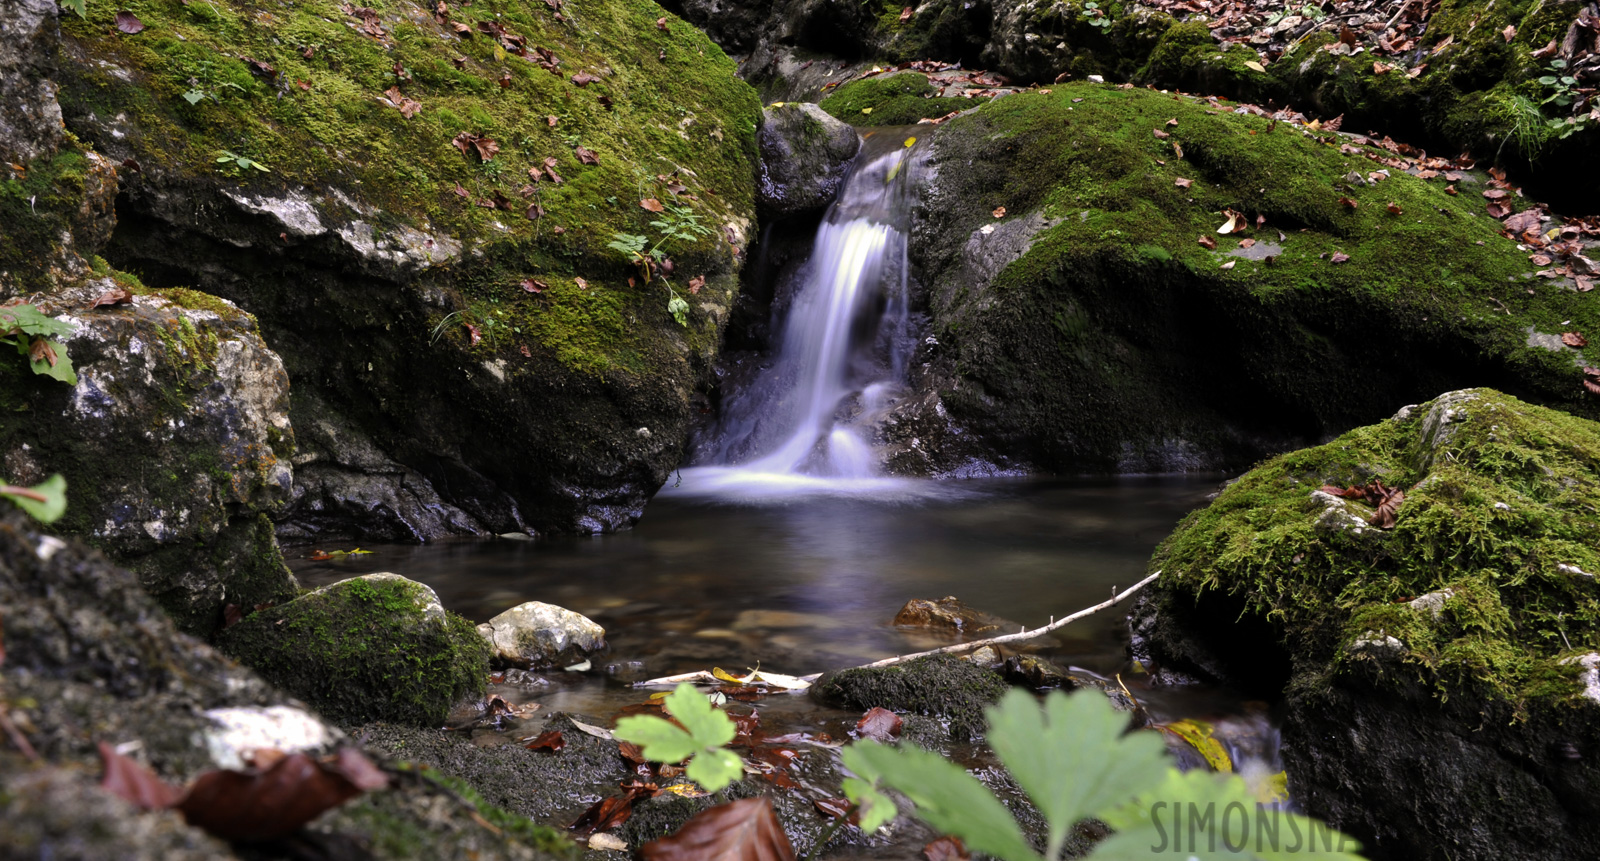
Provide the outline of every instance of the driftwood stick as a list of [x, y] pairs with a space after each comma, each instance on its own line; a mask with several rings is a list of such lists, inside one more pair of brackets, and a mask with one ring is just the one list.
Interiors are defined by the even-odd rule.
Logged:
[[1041, 627], [1012, 634], [948, 646], [922, 652], [889, 658], [866, 664], [855, 669], [863, 669], [890, 666], [919, 658], [940, 654], [971, 651], [986, 646], [1021, 641], [1035, 638], [1056, 630], [1072, 622], [1113, 606], [1157, 579], [1162, 571], [1158, 571], [1106, 601], [1079, 611]]

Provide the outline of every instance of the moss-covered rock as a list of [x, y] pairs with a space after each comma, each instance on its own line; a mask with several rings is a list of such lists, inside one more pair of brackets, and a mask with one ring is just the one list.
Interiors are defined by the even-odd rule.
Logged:
[[831, 203], [841, 187], [850, 164], [860, 149], [860, 138], [852, 127], [809, 103], [774, 105], [766, 109], [760, 134], [761, 157], [760, 200], [763, 210], [769, 217], [783, 217], [818, 211]]
[[[1163, 594], [1136, 629], [1150, 658], [1209, 676], [1287, 690], [1284, 748], [1292, 789], [1310, 811], [1397, 857], [1581, 857], [1595, 839], [1600, 772], [1589, 753], [1600, 724], [1600, 701], [1583, 684], [1584, 657], [1600, 648], [1600, 588], [1592, 573], [1600, 564], [1593, 537], [1600, 528], [1600, 424], [1531, 405], [1489, 389], [1452, 392], [1319, 446], [1272, 459], [1229, 485], [1210, 506], [1187, 517], [1151, 558]], [[1405, 492], [1392, 530], [1372, 526], [1372, 507], [1319, 490], [1323, 485], [1362, 486], [1374, 480]]]
[[[64, 19], [59, 81], [68, 126], [118, 163], [131, 159], [141, 172], [124, 174], [124, 220], [105, 256], [156, 286], [195, 285], [255, 313], [296, 383], [370, 439], [383, 455], [426, 478], [444, 500], [468, 513], [479, 531], [600, 530], [627, 525], [679, 460], [692, 395], [713, 359], [753, 217], [758, 101], [724, 54], [701, 34], [645, 0], [573, 0], [559, 11], [540, 2], [435, 7], [405, 1], [350, 15], [328, 0], [264, 12], [244, 0], [191, 7], [152, 0], [127, 4], [147, 28], [133, 37], [116, 31], [111, 7], [91, 5], [89, 20]], [[662, 220], [695, 219], [703, 232], [661, 246], [677, 262], [675, 287], [642, 281], [626, 254], [607, 246], [620, 233], [663, 239]], [[682, 327], [666, 309], [673, 290], [691, 306]], [[658, 198], [676, 208], [659, 217], [639, 205]], [[416, 530], [420, 521], [394, 525], [394, 533]]]
[[915, 72], [903, 72], [898, 74], [867, 77], [841, 85], [820, 102], [821, 108], [841, 120], [859, 126], [888, 126], [911, 125], [925, 118], [936, 118], [980, 104], [982, 100], [934, 95], [937, 91], [926, 75]]
[[[1600, 314], [1581, 294], [1533, 276], [1534, 266], [1484, 211], [1476, 174], [1461, 181], [1461, 195], [1398, 169], [1384, 170], [1347, 138], [1317, 134], [1218, 102], [1103, 85], [1071, 84], [1000, 98], [948, 122], [930, 137], [932, 179], [914, 226], [911, 251], [927, 290], [933, 337], [911, 366], [927, 365], [888, 436], [902, 446], [891, 462], [908, 473], [955, 469], [975, 440], [987, 440], [990, 460], [1056, 472], [1157, 471], [1234, 466], [1371, 421], [1442, 390], [1488, 381], [1526, 398], [1592, 416], [1600, 412], [1581, 386], [1580, 367], [1591, 353], [1529, 334], [1600, 330]], [[971, 432], [940, 441], [947, 414]], [[1229, 211], [1240, 213], [1243, 227], [1222, 235]]]
[[442, 725], [450, 708], [465, 698], [482, 695], [488, 672], [488, 647], [471, 623], [444, 609], [430, 588], [393, 574], [373, 574], [334, 583], [279, 606], [259, 610], [221, 632], [220, 647], [276, 684], [307, 701], [333, 720], [353, 724], [378, 719], [418, 725]]
[[845, 670], [829, 677], [815, 688], [816, 695], [825, 701], [843, 708], [865, 710], [877, 707], [895, 711], [940, 718], [948, 724], [948, 735], [959, 742], [981, 736], [987, 724], [983, 709], [999, 700], [1008, 687], [998, 674], [967, 661], [946, 655], [937, 655], [887, 667]]

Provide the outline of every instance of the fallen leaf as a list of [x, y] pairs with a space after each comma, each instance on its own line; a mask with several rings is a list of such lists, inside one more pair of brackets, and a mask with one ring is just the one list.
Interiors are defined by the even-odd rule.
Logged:
[[1006, 208], [1002, 206], [997, 208], [991, 213], [994, 218], [998, 219], [1003, 218], [1006, 214]]
[[1253, 247], [1256, 243], [1256, 240], [1252, 238], [1246, 238], [1239, 241], [1239, 247], [1246, 249]]
[[580, 277], [575, 276], [573, 279], [575, 285], [580, 289], [587, 290], [588, 284], [586, 280]]
[[1329, 261], [1334, 264], [1341, 264], [1350, 260], [1350, 256], [1342, 252], [1334, 252]]
[[1176, 187], [1186, 189], [1190, 188], [1192, 185], [1192, 180], [1180, 177], [1173, 180]]
[[1228, 260], [1222, 264], [1220, 268], [1223, 270], [1232, 270], [1237, 264], [1237, 260]]
[[473, 324], [465, 324], [465, 328], [469, 331], [469, 343], [473, 346], [477, 345], [481, 340], [481, 331], [479, 327]]
[[878, 707], [874, 707], [865, 713], [856, 725], [856, 730], [861, 737], [887, 743], [900, 735], [904, 719], [889, 710]]
[[640, 201], [640, 206], [644, 209], [649, 211], [658, 213], [664, 211], [664, 205], [658, 200], [654, 198], [647, 198]]
[[1591, 394], [1600, 395], [1600, 370], [1592, 367], [1584, 367], [1582, 371], [1584, 375], [1583, 385]]
[[1460, 194], [1454, 185], [1447, 185], [1444, 190], [1446, 194], [1453, 196]]
[[144, 810], [157, 810], [169, 808], [177, 804], [182, 795], [181, 791], [162, 780], [139, 763], [116, 752], [112, 746], [103, 741], [97, 744], [103, 767], [103, 776], [100, 783], [100, 788]]
[[639, 850], [644, 861], [738, 861], [742, 859], [760, 859], [764, 861], [795, 861], [794, 851], [768, 798], [759, 797], [743, 799], [708, 809], [694, 816], [673, 835], [643, 845]]
[[1160, 129], [1156, 129], [1152, 131], [1154, 136], [1159, 139], [1165, 139], [1172, 137], [1169, 133]]
[[177, 806], [191, 825], [228, 840], [267, 840], [287, 835], [324, 813], [363, 793], [388, 786], [388, 777], [355, 749], [344, 748], [332, 762], [321, 763], [300, 752], [283, 757], [257, 773], [226, 770], [207, 772], [196, 779]]
[[106, 306], [127, 305], [132, 304], [133, 298], [130, 292], [120, 287], [103, 293], [87, 306], [84, 310], [92, 310], [99, 307]]
[[589, 84], [601, 79], [586, 72], [578, 72], [571, 76], [571, 82], [580, 87], [585, 87]]
[[960, 839], [953, 836], [943, 836], [923, 847], [922, 854], [927, 861], [970, 861], [971, 857]]
[[667, 18], [665, 17], [657, 18], [656, 25], [661, 32], [670, 32], [668, 25]]
[[554, 115], [547, 115], [546, 120], [548, 127], [556, 127], [558, 123], [558, 117]]
[[1243, 214], [1230, 209], [1224, 209], [1223, 214], [1229, 219], [1215, 231], [1219, 234], [1229, 234], [1235, 232], [1244, 228], [1246, 224], [1246, 219]]
[[1500, 33], [1504, 39], [1508, 43], [1514, 39], [1518, 29], [1513, 25], [1508, 24]]
[[1392, 201], [1388, 203], [1386, 208], [1389, 213], [1397, 216], [1403, 214], [1403, 208]]
[[397, 108], [405, 119], [409, 119], [416, 115], [422, 107], [421, 103], [402, 94], [396, 85], [384, 92], [382, 100], [391, 106]]
[[547, 284], [539, 280], [530, 278], [522, 281], [520, 285], [526, 292], [535, 293], [540, 293], [549, 288]]
[[901, 10], [898, 21], [905, 22], [910, 20], [914, 13], [914, 9], [910, 6], [906, 6]]
[[825, 816], [831, 819], [837, 819], [850, 814], [853, 805], [847, 798], [820, 798], [813, 800], [813, 806]]
[[1208, 235], [1200, 235], [1197, 240], [1199, 245], [1213, 251], [1217, 246], [1217, 241]]
[[1176, 157], [1180, 159], [1184, 157], [1184, 152], [1179, 142], [1173, 140], [1172, 147]]
[[1536, 254], [1529, 257], [1530, 262], [1537, 266], [1549, 266], [1552, 262], [1552, 258], [1546, 255], [1540, 254]]
[[1341, 196], [1338, 202], [1351, 209], [1356, 209], [1359, 205], [1357, 201], [1347, 197]]
[[1436, 56], [1454, 43], [1454, 38], [1452, 34], [1440, 42], [1431, 50], [1430, 54]]
[[1168, 127], [1173, 127], [1178, 125], [1178, 121], [1175, 117], [1168, 120], [1165, 125]]
[[131, 35], [140, 33], [146, 28], [142, 21], [131, 11], [123, 10], [117, 12], [114, 17], [116, 29], [123, 33]]
[[1406, 76], [1409, 79], [1414, 79], [1422, 74], [1425, 69], [1427, 68], [1428, 64], [1422, 64], [1407, 71]]
[[1381, 529], [1390, 529], [1396, 525], [1398, 507], [1404, 502], [1404, 493], [1396, 488], [1384, 488], [1381, 482], [1373, 482], [1384, 493], [1373, 516], [1369, 519], [1368, 523]]
[[574, 152], [579, 161], [584, 164], [595, 165], [599, 164], [599, 160], [596, 154], [592, 151], [580, 145], [574, 148]]
[[1506, 189], [1498, 188], [1491, 188], [1482, 192], [1483, 197], [1490, 200], [1500, 200], [1505, 198], [1510, 194]]
[[565, 743], [561, 732], [557, 730], [551, 730], [542, 733], [524, 745], [525, 749], [540, 751], [557, 752], [564, 748]]
[[1379, 75], [1385, 74], [1394, 69], [1394, 65], [1379, 61], [1373, 63], [1373, 73]]
[[586, 836], [595, 832], [608, 831], [626, 822], [631, 815], [633, 803], [640, 798], [654, 797], [660, 791], [656, 785], [635, 779], [619, 785], [625, 794], [603, 798], [592, 805], [571, 824], [567, 827], [581, 836]]
[[531, 358], [531, 351], [529, 347], [525, 344], [519, 346], [520, 353], [525, 357]]
[[503, 89], [509, 88], [512, 84], [513, 80], [509, 72], [503, 72], [498, 81], [499, 86]]
[[1579, 333], [1575, 332], [1564, 332], [1561, 337], [1563, 343], [1569, 347], [1580, 348], [1587, 346], [1587, 339]]
[[705, 276], [701, 275], [691, 279], [688, 285], [689, 292], [693, 295], [698, 293], [702, 288], [705, 282]]

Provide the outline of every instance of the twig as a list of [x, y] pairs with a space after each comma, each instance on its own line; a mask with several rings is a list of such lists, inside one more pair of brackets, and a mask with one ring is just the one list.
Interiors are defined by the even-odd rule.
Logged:
[[13, 744], [28, 760], [36, 762], [41, 758], [19, 729], [11, 720], [6, 710], [0, 706], [0, 728], [3, 728]]
[[1383, 31], [1379, 31], [1384, 33], [1393, 28], [1411, 4], [1412, 0], [1406, 0], [1400, 7], [1392, 18], [1386, 24]]
[[1082, 610], [1033, 630], [948, 646], [918, 653], [893, 657], [856, 667], [862, 669], [890, 666], [918, 658], [947, 653], [971, 651], [986, 646], [1032, 639], [1060, 628], [1072, 622], [1117, 604], [1157, 579], [1162, 571], [1157, 571], [1109, 600]]

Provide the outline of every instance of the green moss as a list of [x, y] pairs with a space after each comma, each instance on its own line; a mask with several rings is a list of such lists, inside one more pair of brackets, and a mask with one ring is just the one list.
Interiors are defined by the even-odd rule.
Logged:
[[18, 171], [0, 164], [0, 174], [6, 177], [0, 183], [0, 234], [5, 238], [0, 244], [0, 291], [16, 294], [38, 291], [52, 286], [49, 262], [58, 256], [59, 238], [71, 225], [85, 195], [88, 160], [80, 148], [68, 146], [52, 156], [36, 158]]
[[[1456, 411], [1442, 426], [1426, 404], [1406, 416], [1355, 430], [1325, 445], [1274, 458], [1231, 484], [1212, 505], [1189, 516], [1155, 553], [1150, 566], [1163, 572], [1162, 587], [1188, 596], [1217, 591], [1237, 598], [1247, 613], [1271, 620], [1296, 658], [1297, 671], [1332, 677], [1359, 669], [1383, 672], [1381, 654], [1357, 644], [1362, 639], [1393, 637], [1403, 643], [1400, 674], [1389, 668], [1391, 685], [1422, 678], [1442, 697], [1471, 694], [1524, 709], [1533, 700], [1549, 701], [1579, 696], [1575, 668], [1560, 661], [1600, 647], [1600, 586], [1569, 568], [1593, 571], [1600, 561], [1594, 536], [1600, 524], [1600, 424], [1531, 405], [1489, 389], [1477, 389], [1432, 409]], [[1311, 496], [1321, 484], [1361, 484], [1375, 476], [1406, 492], [1393, 530], [1326, 525], [1325, 504]], [[1405, 603], [1431, 592], [1441, 599], [1438, 616]], [[1351, 505], [1358, 518], [1370, 513], [1359, 502]]]
[[[1463, 181], [1460, 195], [1445, 194], [1446, 179], [1423, 180], [1367, 158], [1386, 154], [1193, 98], [1106, 86], [1072, 84], [1000, 98], [945, 125], [933, 141], [942, 205], [929, 214], [928, 269], [934, 282], [934, 332], [960, 384], [945, 389], [946, 406], [974, 428], [1006, 441], [1007, 454], [1044, 469], [1067, 471], [1186, 467], [1187, 445], [1226, 463], [1257, 456], [1251, 432], [1310, 437], [1338, 432], [1488, 372], [1523, 395], [1591, 416], [1598, 412], [1578, 386], [1576, 361], [1595, 362], [1588, 350], [1559, 354], [1527, 346], [1527, 327], [1547, 332], [1600, 330], [1600, 310], [1568, 290], [1531, 279], [1534, 269]], [[1031, 246], [987, 281], [972, 278], [960, 250], [983, 228], [1032, 235]], [[1245, 214], [1250, 251], [1240, 248], [1241, 233], [1218, 235], [1228, 209]], [[1242, 429], [1218, 414], [1255, 417], [1257, 428]]]
[[[300, 4], [264, 10], [242, 0], [221, 0], [193, 8], [158, 0], [124, 3], [148, 28], [134, 38], [115, 32], [110, 7], [91, 8], [89, 21], [63, 20], [74, 62], [63, 64], [61, 100], [69, 117], [125, 115], [133, 132], [126, 142], [149, 173], [266, 196], [335, 189], [381, 210], [365, 219], [382, 232], [405, 226], [465, 238], [476, 250], [450, 267], [467, 320], [483, 330], [500, 321], [485, 305], [522, 318], [554, 317], [511, 336], [468, 343], [465, 328], [452, 332], [480, 358], [515, 358], [521, 346], [560, 358], [568, 368], [591, 374], [653, 366], [682, 350], [660, 290], [628, 286], [627, 260], [605, 246], [617, 232], [648, 233], [651, 216], [637, 202], [649, 196], [690, 206], [714, 233], [671, 250], [685, 273], [717, 276], [737, 266], [721, 226], [748, 228], [754, 209], [755, 134], [761, 106], [753, 90], [734, 76], [734, 64], [700, 32], [680, 21], [662, 31], [654, 22], [667, 13], [648, 0], [573, 0], [559, 16], [543, 3], [451, 5], [450, 20], [474, 27], [492, 21], [528, 41], [530, 60], [508, 53], [480, 29], [465, 38], [431, 16], [379, 5], [382, 38], [357, 31], [361, 20], [341, 13], [337, 3]], [[523, 278], [583, 278], [607, 299], [552, 313], [551, 303], [517, 288]], [[681, 292], [695, 309], [691, 345], [715, 344], [716, 327], [706, 307], [725, 303], [722, 296]], [[450, 143], [460, 132], [491, 137], [501, 148], [490, 162], [464, 155]], [[394, 85], [423, 106], [410, 120], [379, 99]], [[529, 185], [529, 169], [541, 168], [552, 157], [564, 182]], [[270, 174], [217, 163], [224, 150], [265, 163]], [[553, 52], [561, 61], [555, 75], [537, 65], [533, 45]], [[535, 222], [523, 217], [525, 186], [546, 214]], [[326, 202], [324, 220], [348, 220], [353, 214]], [[511, 212], [477, 206], [496, 197], [515, 202]], [[579, 145], [598, 154], [599, 164], [582, 164], [574, 153]], [[580, 71], [598, 77], [584, 88], [570, 82]], [[677, 198], [666, 188], [677, 179], [690, 189]], [[270, 76], [249, 61], [271, 64]]]
[[940, 91], [932, 85], [927, 76], [916, 72], [903, 72], [895, 75], [869, 77], [842, 85], [820, 102], [820, 107], [835, 117], [853, 125], [864, 126], [880, 126], [911, 125], [924, 118], [938, 118], [951, 112], [971, 108], [985, 100], [934, 95]]
[[937, 655], [890, 667], [846, 670], [827, 679], [817, 690], [819, 696], [844, 708], [865, 710], [876, 707], [922, 715], [936, 716], [948, 721], [950, 736], [959, 741], [981, 736], [986, 726], [983, 708], [997, 701], [1007, 691], [1007, 684], [996, 674], [966, 661], [946, 655]]
[[370, 577], [345, 581], [301, 597], [286, 604], [256, 612], [221, 633], [219, 646], [285, 689], [311, 703], [331, 719], [351, 724], [376, 719], [423, 725], [440, 725], [452, 705], [467, 697], [482, 695], [488, 668], [488, 647], [470, 622], [446, 611], [441, 619], [424, 616], [419, 608], [432, 597], [423, 586], [398, 578], [375, 579]]

